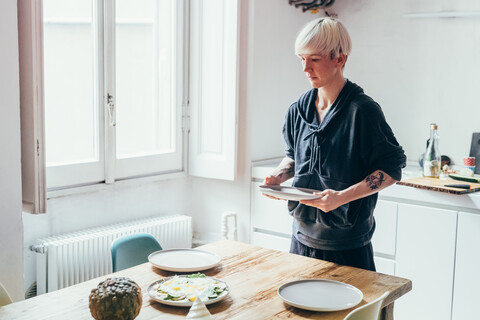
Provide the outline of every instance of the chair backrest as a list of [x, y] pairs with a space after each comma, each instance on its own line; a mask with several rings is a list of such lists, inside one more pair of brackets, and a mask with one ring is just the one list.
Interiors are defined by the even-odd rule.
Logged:
[[0, 283], [0, 307], [8, 304], [12, 303], [12, 299], [10, 297], [8, 293], [1, 282]]
[[383, 300], [389, 295], [389, 290], [379, 297], [371, 302], [351, 311], [345, 318], [344, 320], [377, 320], [379, 317], [380, 311], [382, 304]]
[[148, 256], [152, 253], [163, 249], [155, 238], [151, 234], [145, 233], [139, 233], [137, 234], [129, 235], [121, 237], [112, 242], [111, 249], [113, 272], [119, 271], [131, 267], [147, 262], [148, 262]]

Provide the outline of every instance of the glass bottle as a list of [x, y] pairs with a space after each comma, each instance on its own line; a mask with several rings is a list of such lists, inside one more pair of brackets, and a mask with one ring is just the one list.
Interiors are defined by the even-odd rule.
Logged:
[[439, 136], [437, 132], [438, 128], [437, 124], [433, 123], [430, 126], [430, 137], [428, 145], [426, 151], [424, 155], [423, 168], [423, 176], [433, 178], [439, 178], [440, 174], [441, 166], [441, 155], [439, 149]]

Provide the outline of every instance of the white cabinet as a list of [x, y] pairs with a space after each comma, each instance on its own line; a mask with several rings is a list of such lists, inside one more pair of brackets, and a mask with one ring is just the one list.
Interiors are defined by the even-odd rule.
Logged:
[[376, 273], [377, 272], [390, 275], [395, 275], [395, 262], [393, 259], [385, 258], [377, 256], [374, 256], [374, 260], [376, 269]]
[[451, 319], [451, 312], [455, 255], [457, 211], [407, 204], [398, 204], [398, 226], [396, 256], [396, 275], [412, 280], [413, 290], [407, 294], [395, 303], [395, 315], [396, 319], [421, 320], [435, 319], [434, 320]]
[[289, 251], [292, 231], [292, 218], [289, 214], [286, 201], [272, 199], [262, 195], [258, 187], [263, 183], [259, 181], [252, 181], [251, 186], [252, 187], [251, 194], [252, 203], [251, 206], [251, 243], [260, 246], [271, 249], [287, 252]]
[[386, 255], [393, 257], [395, 256], [396, 245], [397, 215], [397, 208], [398, 204], [395, 202], [382, 200], [378, 200], [374, 213], [374, 217], [376, 222], [376, 228], [372, 239], [372, 243], [375, 253]]
[[292, 239], [281, 236], [274, 235], [263, 232], [254, 231], [252, 234], [252, 239], [251, 243], [262, 247], [274, 250], [285, 252], [289, 252], [291, 240]]
[[378, 200], [374, 213], [374, 217], [376, 222], [376, 228], [372, 240], [372, 244], [375, 256], [374, 258], [377, 272], [393, 275], [395, 274], [395, 262], [396, 244], [397, 222], [397, 210], [398, 204], [395, 202], [383, 200]]
[[252, 208], [253, 212], [252, 217], [252, 224], [255, 229], [260, 229], [266, 231], [272, 231], [276, 233], [281, 233], [285, 235], [291, 235], [292, 225], [292, 216], [289, 215], [287, 205], [287, 201], [268, 198], [261, 193], [258, 187], [263, 184], [260, 182], [252, 182]]
[[458, 217], [457, 242], [455, 273], [455, 280], [454, 291], [452, 320], [476, 319], [480, 318], [479, 314], [478, 305], [480, 301], [480, 282], [478, 275], [480, 268], [480, 253], [479, 249], [480, 241], [480, 215], [471, 213], [459, 212]]

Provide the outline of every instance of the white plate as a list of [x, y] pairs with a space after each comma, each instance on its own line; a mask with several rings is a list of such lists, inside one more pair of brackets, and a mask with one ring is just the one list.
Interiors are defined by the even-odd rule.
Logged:
[[332, 280], [322, 279], [310, 279], [308, 280], [300, 280], [287, 283], [278, 288], [278, 295], [288, 304], [298, 308], [314, 311], [335, 311], [347, 309], [355, 306], [363, 300], [363, 293], [357, 288], [348, 284]]
[[170, 249], [164, 250], [157, 251], [149, 255], [148, 260], [155, 266], [163, 270], [175, 272], [189, 272], [202, 271], [214, 267], [220, 262], [221, 258], [216, 254], [205, 251], [193, 249]]
[[[191, 307], [194, 303], [188, 300], [184, 301], [177, 301], [165, 300], [161, 299], [157, 292], [157, 288], [162, 282], [167, 281], [174, 277], [168, 277], [157, 281], [149, 285], [147, 291], [150, 297], [154, 300], [160, 303], [173, 306], [187, 307]], [[224, 283], [226, 287], [225, 291], [220, 294], [217, 298], [206, 300], [208, 301], [203, 301], [205, 305], [207, 305], [218, 302], [224, 299], [230, 292], [230, 288], [225, 282], [213, 277], [205, 277]], [[185, 275], [180, 275], [177, 277], [185, 277]]]
[[313, 192], [320, 192], [319, 190], [315, 190], [311, 189], [291, 187], [278, 185], [261, 185], [259, 187], [261, 192], [263, 193], [280, 199], [296, 201], [316, 199], [322, 197], [321, 195], [314, 195]]

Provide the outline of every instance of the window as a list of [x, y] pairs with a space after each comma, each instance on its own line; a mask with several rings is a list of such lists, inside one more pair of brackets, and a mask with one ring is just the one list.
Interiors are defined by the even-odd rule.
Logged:
[[184, 12], [181, 0], [43, 0], [43, 33], [45, 128], [47, 176], [47, 187], [52, 188], [106, 181], [108, 183], [121, 179], [182, 170], [182, 130], [181, 126], [183, 89], [183, 33]]
[[32, 0], [18, 2], [20, 74], [20, 103], [22, 127], [22, 181], [24, 210], [33, 213], [46, 212], [46, 180], [50, 189], [98, 183], [112, 183], [117, 180], [186, 170], [192, 176], [231, 180], [235, 178], [236, 152], [238, 76], [239, 0]]

